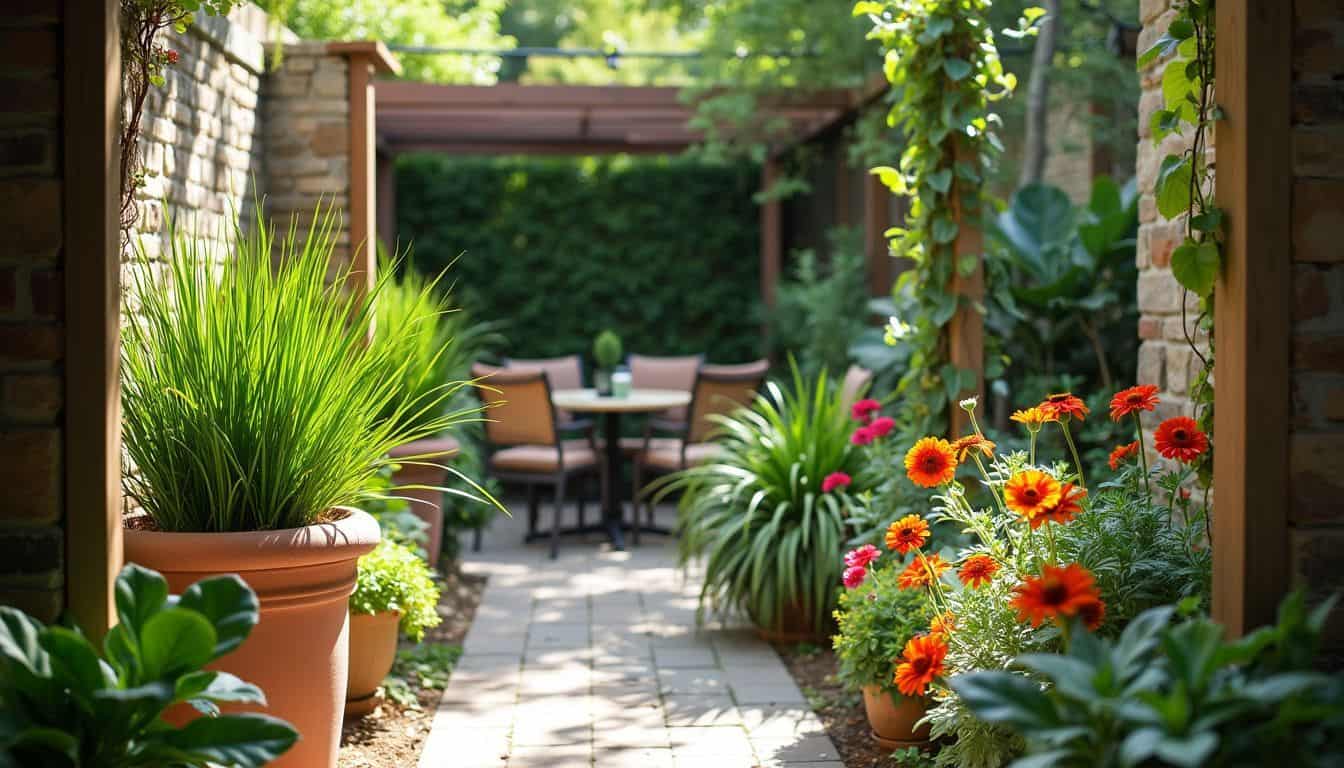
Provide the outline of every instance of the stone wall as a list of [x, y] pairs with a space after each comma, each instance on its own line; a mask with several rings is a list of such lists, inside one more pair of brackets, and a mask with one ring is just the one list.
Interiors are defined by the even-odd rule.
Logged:
[[[1339, 148], [1344, 145], [1344, 19], [1335, 0], [1294, 0], [1292, 147], [1293, 151], [1292, 242], [1294, 302], [1291, 372], [1293, 423], [1290, 438], [1290, 487], [1292, 495], [1289, 516], [1294, 575], [1306, 582], [1318, 599], [1344, 588], [1344, 315], [1344, 157]], [[1333, 646], [1344, 650], [1344, 614], [1335, 611]]]
[[64, 377], [63, 372], [63, 235], [61, 31], [62, 3], [33, 0], [9, 0], [0, 7], [0, 230], [6, 234], [0, 245], [0, 488], [4, 488], [4, 502], [0, 506], [0, 604], [16, 606], [42, 619], [53, 619], [63, 606], [64, 550], [62, 483]]

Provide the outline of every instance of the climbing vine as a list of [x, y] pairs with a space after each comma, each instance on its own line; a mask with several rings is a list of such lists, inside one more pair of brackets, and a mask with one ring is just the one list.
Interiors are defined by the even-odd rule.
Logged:
[[[904, 403], [904, 428], [923, 434], [945, 430], [948, 405], [960, 392], [974, 387], [978, 372], [956, 368], [950, 361], [945, 328], [962, 306], [984, 313], [984, 305], [955, 291], [956, 276], [971, 277], [982, 260], [981, 254], [956, 255], [955, 242], [963, 227], [978, 228], [986, 200], [982, 188], [1003, 148], [997, 134], [1002, 122], [989, 106], [1012, 93], [1017, 79], [1003, 69], [986, 16], [992, 0], [887, 0], [856, 2], [852, 13], [869, 17], [873, 26], [868, 36], [882, 43], [885, 75], [892, 88], [886, 124], [899, 133], [904, 146], [898, 165], [870, 169], [895, 194], [911, 198], [904, 226], [887, 230], [893, 254], [911, 259], [916, 267], [901, 274], [893, 292], [910, 297], [916, 309], [911, 317], [892, 319], [887, 342], [910, 345], [909, 366], [898, 387]], [[1018, 23], [1024, 32], [1041, 16], [1037, 8]], [[987, 367], [997, 365], [998, 355], [986, 354]], [[985, 370], [986, 377], [998, 376], [998, 371]]]
[[[1141, 70], [1162, 58], [1168, 58], [1161, 75], [1162, 108], [1153, 113], [1150, 125], [1153, 141], [1159, 145], [1171, 134], [1190, 138], [1185, 149], [1162, 159], [1154, 188], [1158, 213], [1171, 220], [1183, 218], [1184, 239], [1171, 255], [1171, 273], [1183, 289], [1182, 326], [1186, 340], [1201, 364], [1190, 394], [1202, 429], [1212, 436], [1214, 343], [1213, 334], [1213, 288], [1221, 265], [1223, 212], [1212, 199], [1213, 166], [1208, 155], [1209, 132], [1220, 115], [1214, 100], [1215, 0], [1184, 0], [1175, 4], [1176, 14], [1165, 33], [1137, 58]], [[1199, 296], [1199, 313], [1191, 329], [1184, 298], [1189, 292]], [[1212, 449], [1204, 457], [1199, 474], [1207, 486], [1212, 460]], [[1199, 342], [1201, 333], [1208, 339], [1206, 345]]]

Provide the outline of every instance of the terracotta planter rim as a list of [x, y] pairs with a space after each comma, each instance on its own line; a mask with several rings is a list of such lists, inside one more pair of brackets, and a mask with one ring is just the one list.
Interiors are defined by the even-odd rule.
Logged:
[[170, 532], [135, 529], [123, 530], [126, 560], [149, 564], [157, 561], [163, 552], [170, 551], [181, 558], [180, 565], [193, 572], [244, 572], [275, 569], [279, 557], [287, 568], [334, 563], [357, 557], [372, 549], [380, 539], [380, 529], [376, 520], [363, 510], [347, 507], [337, 507], [348, 514], [336, 520], [295, 528], [260, 531], [220, 532]]
[[452, 454], [458, 453], [461, 447], [458, 441], [450, 437], [430, 438], [415, 441], [398, 446], [389, 451], [389, 456], [394, 459], [405, 457], [441, 454], [435, 459], [426, 459], [430, 461], [446, 461], [452, 458]]

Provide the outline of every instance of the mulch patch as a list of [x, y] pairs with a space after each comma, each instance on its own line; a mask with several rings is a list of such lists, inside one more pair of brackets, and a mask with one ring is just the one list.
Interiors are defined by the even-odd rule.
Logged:
[[836, 679], [837, 663], [832, 650], [805, 644], [799, 645], [775, 644], [775, 649], [823, 723], [846, 768], [893, 768], [898, 764], [890, 758], [890, 751], [872, 741], [861, 695], [846, 690]]
[[[374, 712], [362, 719], [348, 719], [344, 722], [338, 764], [339, 768], [403, 768], [416, 765], [422, 745], [428, 734], [436, 707], [442, 694], [441, 690], [420, 688], [415, 680], [408, 680], [418, 700], [419, 708], [402, 707], [387, 699]], [[426, 633], [423, 644], [460, 645], [472, 622], [485, 584], [485, 578], [455, 571], [445, 576], [438, 610], [444, 622]]]

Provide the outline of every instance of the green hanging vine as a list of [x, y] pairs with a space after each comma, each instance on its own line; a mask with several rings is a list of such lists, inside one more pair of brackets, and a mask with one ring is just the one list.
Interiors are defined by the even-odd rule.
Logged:
[[[895, 318], [888, 330], [888, 343], [902, 342], [911, 348], [908, 370], [898, 388], [904, 403], [904, 428], [920, 434], [944, 432], [948, 405], [960, 392], [973, 387], [978, 372], [959, 369], [950, 363], [945, 328], [963, 305], [983, 313], [985, 307], [954, 291], [955, 275], [972, 276], [982, 258], [980, 254], [955, 255], [955, 242], [963, 226], [977, 228], [986, 202], [982, 187], [1003, 147], [996, 133], [1002, 122], [990, 109], [991, 103], [1010, 95], [1016, 84], [1015, 77], [1003, 69], [986, 15], [993, 0], [887, 0], [857, 2], [852, 13], [868, 16], [873, 25], [868, 37], [880, 41], [884, 50], [884, 73], [893, 90], [886, 124], [899, 133], [904, 149], [897, 167], [883, 166], [870, 169], [895, 194], [911, 198], [905, 226], [887, 230], [893, 253], [911, 259], [916, 266], [901, 275], [893, 291], [911, 295], [918, 309], [913, 317]], [[1037, 8], [1019, 24], [1024, 33], [1040, 17]], [[999, 356], [986, 353], [987, 369], [998, 364]], [[994, 369], [984, 371], [987, 378], [999, 375]]]
[[[1157, 211], [1172, 221], [1183, 216], [1184, 240], [1171, 254], [1171, 272], [1182, 288], [1182, 327], [1185, 338], [1201, 366], [1190, 391], [1199, 425], [1212, 438], [1214, 395], [1212, 377], [1214, 361], [1213, 317], [1214, 285], [1221, 266], [1223, 211], [1213, 202], [1213, 168], [1208, 155], [1208, 135], [1220, 112], [1214, 101], [1215, 0], [1179, 0], [1174, 5], [1176, 14], [1165, 33], [1137, 59], [1140, 70], [1164, 57], [1170, 57], [1162, 69], [1161, 88], [1163, 107], [1152, 114], [1150, 129], [1155, 145], [1174, 134], [1191, 137], [1185, 150], [1162, 158], [1154, 189]], [[1193, 333], [1186, 314], [1186, 293], [1194, 293], [1201, 299]], [[1207, 487], [1212, 465], [1212, 448], [1200, 465], [1200, 478]], [[1207, 345], [1201, 345], [1196, 338], [1201, 331], [1207, 336]]]

